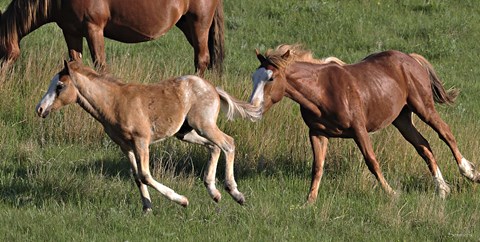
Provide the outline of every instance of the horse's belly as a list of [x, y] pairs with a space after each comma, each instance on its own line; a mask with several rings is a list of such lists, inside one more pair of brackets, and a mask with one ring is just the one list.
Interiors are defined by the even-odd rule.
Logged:
[[104, 32], [104, 36], [110, 39], [126, 43], [135, 43], [149, 41], [158, 38], [166, 33], [172, 26], [169, 26], [161, 28], [151, 29], [153, 28], [143, 29], [138, 29], [126, 26], [114, 25], [115, 24], [110, 24], [105, 27]]

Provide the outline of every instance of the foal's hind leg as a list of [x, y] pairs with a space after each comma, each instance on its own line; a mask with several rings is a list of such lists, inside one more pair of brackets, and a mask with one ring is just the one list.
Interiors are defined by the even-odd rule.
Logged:
[[218, 203], [221, 199], [221, 194], [216, 187], [215, 182], [216, 184], [216, 172], [218, 161], [220, 154], [220, 148], [212, 143], [204, 137], [199, 136], [195, 130], [193, 130], [188, 133], [184, 134], [178, 134], [176, 137], [180, 140], [205, 146], [210, 150], [211, 156], [210, 160], [208, 161], [204, 175], [204, 183], [210, 196], [211, 196], [214, 201]]
[[244, 195], [238, 191], [236, 182], [234, 176], [234, 166], [235, 146], [233, 138], [223, 133], [215, 124], [207, 126], [199, 127], [200, 132], [197, 133], [206, 138], [221, 149], [224, 153], [226, 158], [225, 177], [225, 187], [228, 193], [233, 197], [235, 201], [242, 205], [245, 201]]
[[380, 183], [382, 187], [388, 194], [395, 195], [396, 193], [390, 186], [385, 179], [382, 173], [377, 160], [374, 153], [370, 138], [369, 139], [368, 133], [364, 126], [360, 126], [358, 127], [354, 127], [356, 136], [354, 139], [357, 145], [361, 151], [364, 157], [366, 163], [370, 171], [376, 178]]
[[432, 108], [427, 108], [421, 109], [416, 111], [416, 114], [426, 123], [436, 131], [439, 136], [449, 147], [454, 156], [460, 171], [462, 175], [475, 182], [480, 183], [480, 172], [477, 171], [472, 163], [463, 157], [459, 150], [455, 139], [448, 125], [441, 119], [439, 115], [434, 108], [432, 103]]
[[427, 164], [435, 182], [436, 190], [440, 197], [445, 198], [450, 192], [450, 188], [444, 180], [441, 172], [438, 166], [433, 154], [430, 146], [428, 142], [418, 131], [414, 126], [411, 119], [411, 111], [405, 108], [393, 123], [394, 126], [398, 129], [405, 139], [413, 145], [417, 151], [420, 156], [424, 159]]

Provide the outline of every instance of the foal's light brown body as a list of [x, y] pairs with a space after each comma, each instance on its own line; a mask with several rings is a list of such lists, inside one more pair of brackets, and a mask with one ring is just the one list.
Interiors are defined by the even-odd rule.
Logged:
[[20, 54], [19, 41], [34, 30], [47, 23], [54, 22], [61, 28], [67, 45], [70, 57], [76, 60], [80, 60], [83, 47], [83, 37], [86, 38], [94, 63], [102, 68], [106, 63], [104, 41], [104, 37], [127, 43], [135, 43], [153, 40], [163, 35], [175, 25], [182, 31], [194, 50], [194, 56], [195, 68], [201, 76], [208, 66], [215, 67], [220, 70], [224, 59], [223, 12], [222, 0], [81, 0], [58, 1], [54, 0], [13, 0], [3, 14], [0, 13], [0, 59], [9, 62], [14, 61]]
[[413, 125], [411, 117], [413, 112], [437, 132], [439, 136], [450, 148], [462, 174], [473, 181], [480, 182], [480, 173], [474, 169], [473, 165], [461, 155], [452, 132], [436, 111], [434, 105], [434, 101], [440, 103], [453, 103], [457, 91], [446, 91], [429, 62], [418, 54], [406, 54], [396, 51], [387, 51], [371, 55], [356, 64], [348, 65], [340, 63], [320, 63], [313, 59], [304, 58], [307, 52], [297, 46], [281, 45], [264, 56], [256, 52], [261, 64], [253, 76], [254, 88], [251, 98], [253, 104], [262, 107], [265, 112], [274, 104], [286, 96], [299, 103], [302, 116], [309, 129], [309, 133], [314, 159], [312, 170], [312, 180], [307, 202], [312, 202], [316, 200], [319, 185], [322, 175], [328, 140], [333, 137], [354, 139], [364, 157], [369, 170], [374, 174], [386, 192], [393, 194], [395, 193], [384, 178], [374, 153], [368, 133], [379, 130], [391, 124], [395, 126], [407, 141], [411, 143], [426, 162], [437, 186], [437, 190], [443, 198], [449, 193], [450, 189], [444, 180], [428, 143]]
[[236, 100], [220, 89], [203, 79], [195, 76], [184, 76], [149, 85], [135, 84], [125, 84], [113, 78], [98, 74], [90, 68], [84, 66], [79, 62], [74, 61], [65, 64], [65, 68], [54, 77], [46, 94], [37, 106], [36, 110], [39, 116], [46, 117], [50, 112], [68, 104], [76, 102], [102, 124], [106, 132], [114, 142], [118, 144], [129, 159], [138, 186], [140, 190], [144, 210], [148, 212], [151, 208], [151, 201], [146, 185], [153, 187], [168, 198], [184, 206], [188, 206], [188, 200], [167, 187], [158, 182], [151, 176], [149, 168], [149, 144], [173, 136], [185, 141], [200, 144], [209, 148], [211, 152], [211, 158], [207, 166], [204, 178], [205, 185], [212, 198], [218, 202], [222, 196], [215, 186], [215, 173], [218, 160], [221, 150], [226, 156], [225, 188], [238, 203], [243, 204], [244, 200], [243, 194], [238, 191], [233, 172], [233, 167], [235, 146], [233, 138], [225, 134], [217, 127], [216, 122], [221, 104], [228, 110], [229, 118], [233, 118], [234, 114], [254, 119], [260, 115], [259, 109], [247, 103]]

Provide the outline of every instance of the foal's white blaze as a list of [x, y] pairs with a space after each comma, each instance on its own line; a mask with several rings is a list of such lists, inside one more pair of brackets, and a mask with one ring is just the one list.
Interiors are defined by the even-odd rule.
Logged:
[[270, 80], [273, 74], [273, 72], [262, 67], [262, 68], [257, 69], [255, 73], [254, 72], [252, 76], [253, 84], [253, 89], [252, 94], [250, 98], [250, 103], [257, 107], [263, 104], [264, 98], [264, 87], [266, 83]]
[[36, 110], [38, 112], [40, 107], [41, 109], [42, 107], [42, 113], [38, 113], [38, 114], [43, 116], [43, 112], [49, 110], [54, 101], [56, 97], [56, 90], [59, 80], [59, 75], [57, 74], [52, 78], [51, 82], [47, 91], [38, 104], [37, 103]]

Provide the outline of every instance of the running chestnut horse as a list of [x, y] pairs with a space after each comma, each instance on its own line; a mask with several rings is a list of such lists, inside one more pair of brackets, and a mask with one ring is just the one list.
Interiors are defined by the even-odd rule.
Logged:
[[100, 74], [76, 61], [65, 62], [64, 69], [54, 76], [46, 93], [36, 107], [36, 111], [39, 116], [44, 118], [48, 116], [50, 112], [72, 103], [77, 103], [92, 116], [103, 125], [105, 131], [113, 141], [119, 145], [124, 154], [128, 157], [135, 180], [140, 192], [144, 212], [151, 211], [151, 200], [147, 189], [147, 185], [152, 187], [169, 199], [183, 206], [187, 206], [189, 202], [186, 197], [178, 194], [173, 190], [158, 182], [152, 176], [149, 169], [149, 144], [173, 136], [181, 140], [202, 145], [210, 149], [211, 157], [207, 164], [204, 176], [204, 183], [210, 196], [217, 202], [222, 198], [215, 185], [215, 176], [217, 164], [221, 150], [226, 155], [225, 187], [228, 192], [238, 204], [243, 204], [245, 200], [243, 194], [238, 191], [236, 182], [234, 178], [234, 157], [235, 147], [233, 138], [225, 134], [217, 127], [216, 123], [220, 108], [227, 112], [227, 116], [230, 120], [237, 116], [254, 120], [261, 116], [261, 110], [248, 103], [239, 101], [232, 97], [220, 88], [216, 88], [208, 81], [196, 76], [184, 76], [149, 85], [135, 84], [126, 84], [112, 77]]
[[450, 188], [444, 180], [428, 142], [418, 131], [412, 123], [412, 113], [416, 114], [420, 119], [436, 131], [441, 139], [448, 145], [456, 161], [462, 175], [475, 182], [480, 182], [480, 174], [470, 162], [462, 156], [450, 129], [435, 110], [434, 102], [452, 104], [459, 91], [453, 90], [446, 91], [430, 63], [419, 54], [407, 54], [396, 51], [387, 51], [369, 55], [358, 63], [349, 65], [337, 63], [326, 64], [310, 58], [305, 58], [305, 53], [311, 53], [298, 46], [281, 45], [274, 50], [269, 50], [263, 55], [256, 51], [261, 65], [252, 76], [254, 87], [250, 100], [252, 104], [263, 109], [263, 113], [285, 96], [300, 104], [301, 115], [309, 130], [309, 135], [314, 157], [310, 190], [307, 199], [308, 204], [316, 200], [323, 169], [329, 138], [353, 138], [362, 153], [368, 167], [386, 192], [390, 194], [396, 194], [383, 176], [373, 150], [368, 133], [382, 129], [391, 124], [395, 126], [407, 141], [411, 143], [426, 162], [435, 182], [437, 193], [443, 198], [450, 192]]
[[73, 0], [69, 1], [55, 0], [13, 0], [2, 15], [0, 12], [0, 57], [2, 64], [7, 64], [16, 60], [20, 54], [20, 42], [23, 37], [45, 24], [55, 22], [62, 30], [67, 45], [70, 58], [76, 60], [81, 58], [84, 36], [87, 41], [93, 61], [97, 67], [104, 68], [106, 60], [104, 42], [104, 37], [126, 43], [135, 43], [153, 40], [159, 38], [175, 25], [183, 32], [189, 43], [193, 46], [195, 70], [202, 76], [207, 67], [214, 67], [221, 71], [224, 54], [224, 30], [223, 5], [222, 0], [122, 0]]

